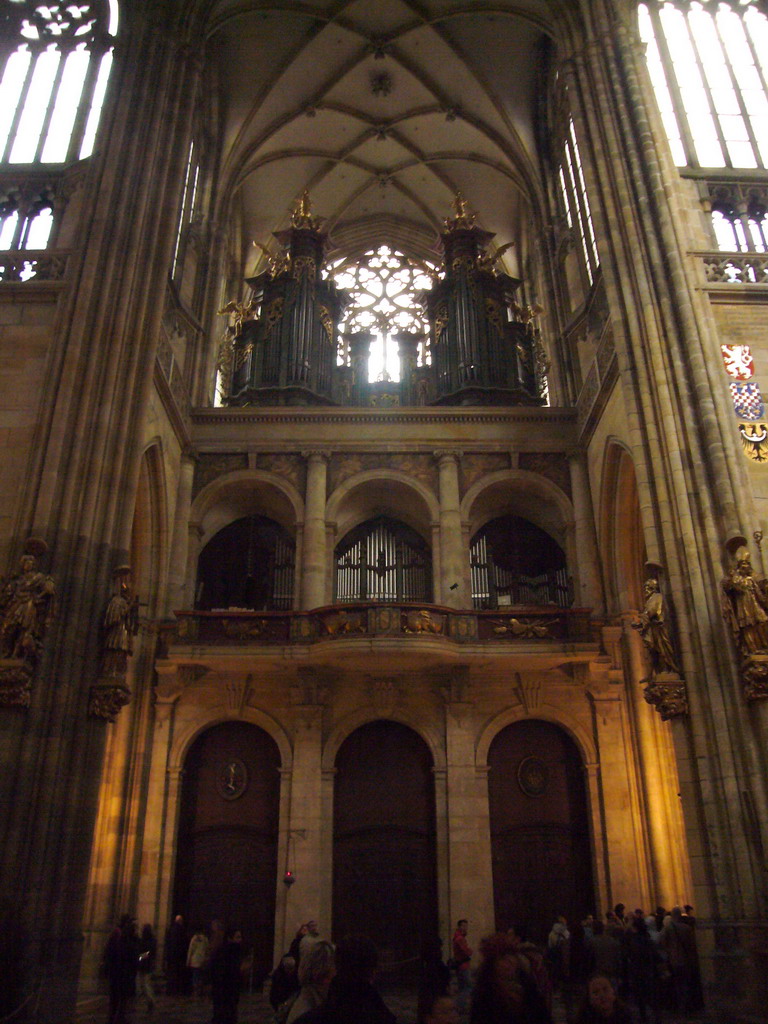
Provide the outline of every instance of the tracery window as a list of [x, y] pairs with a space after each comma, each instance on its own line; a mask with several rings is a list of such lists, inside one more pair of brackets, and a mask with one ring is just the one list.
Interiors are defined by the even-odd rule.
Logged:
[[402, 523], [382, 516], [362, 524], [345, 537], [336, 550], [335, 600], [340, 603], [372, 600], [384, 602], [406, 601], [410, 602], [431, 601], [432, 596], [430, 552], [422, 537]]
[[677, 0], [651, 0], [638, 6], [640, 34], [647, 45], [647, 61], [657, 100], [674, 159], [678, 166], [752, 168], [768, 168], [768, 18], [752, 0], [699, 0], [690, 3]]
[[562, 156], [558, 175], [561, 199], [568, 228], [578, 236], [585, 270], [591, 287], [599, 264], [599, 258], [591, 212], [585, 183], [581, 158], [572, 119], [569, 119], [568, 130], [564, 139]]
[[400, 381], [400, 371], [396, 333], [406, 332], [426, 335], [418, 350], [418, 365], [429, 365], [430, 359], [426, 338], [430, 326], [418, 299], [419, 293], [430, 288], [438, 272], [436, 266], [410, 257], [389, 246], [381, 246], [358, 257], [341, 259], [329, 264], [326, 273], [338, 287], [348, 291], [350, 300], [339, 328], [341, 340], [338, 363], [349, 366], [351, 357], [347, 335], [364, 331], [373, 334], [368, 364], [370, 381]]
[[84, 158], [92, 153], [112, 60], [112, 42], [117, 30], [118, 10], [117, 0], [91, 0], [66, 3], [41, 3], [37, 0], [4, 0], [5, 46], [19, 40], [5, 61], [0, 82], [0, 161], [11, 163], [62, 163]]
[[753, 204], [742, 215], [730, 205], [720, 205], [713, 209], [712, 220], [715, 235], [719, 250], [729, 252], [768, 252], [768, 213], [763, 205]]

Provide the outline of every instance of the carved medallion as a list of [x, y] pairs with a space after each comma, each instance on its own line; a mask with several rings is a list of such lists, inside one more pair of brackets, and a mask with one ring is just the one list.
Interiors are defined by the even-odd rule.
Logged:
[[523, 793], [530, 797], [541, 797], [547, 792], [549, 778], [549, 773], [546, 763], [536, 756], [529, 756], [522, 760], [518, 768], [517, 776], [519, 785]]
[[219, 795], [226, 800], [234, 800], [242, 796], [247, 787], [248, 781], [247, 767], [240, 759], [234, 759], [219, 766], [216, 777], [216, 788]]

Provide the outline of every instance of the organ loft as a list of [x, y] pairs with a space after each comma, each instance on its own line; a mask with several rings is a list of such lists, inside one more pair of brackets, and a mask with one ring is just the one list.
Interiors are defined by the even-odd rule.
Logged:
[[0, 996], [0, 1016], [58, 1024], [98, 990], [103, 945], [120, 914], [131, 913], [162, 937], [178, 913], [193, 927], [218, 918], [243, 931], [259, 978], [273, 969], [301, 922], [316, 918], [328, 938], [366, 931], [387, 963], [409, 962], [429, 936], [449, 942], [456, 919], [470, 917], [474, 939], [519, 922], [540, 942], [560, 914], [572, 922], [615, 906], [694, 905], [705, 1000], [714, 1020], [763, 1020], [766, 1006], [768, 596], [763, 549], [768, 495], [768, 425], [761, 385], [768, 371], [768, 16], [761, 0], [508, 0], [464, 6], [445, 0], [352, 0], [285, 5], [264, 0], [89, 0], [73, 5], [12, 0], [0, 26], [0, 805], [0, 942], [13, 981]]

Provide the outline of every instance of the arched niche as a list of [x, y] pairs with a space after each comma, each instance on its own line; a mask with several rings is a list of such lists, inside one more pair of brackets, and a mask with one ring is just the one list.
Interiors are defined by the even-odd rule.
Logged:
[[189, 928], [209, 928], [212, 920], [218, 919], [227, 927], [241, 928], [246, 944], [253, 948], [255, 976], [263, 978], [271, 970], [273, 953], [280, 793], [280, 754], [276, 742], [262, 729], [248, 722], [230, 721], [211, 726], [196, 738], [185, 756], [180, 805], [174, 890], [174, 912], [182, 914]]
[[526, 470], [510, 470], [489, 474], [468, 489], [462, 500], [461, 506], [462, 518], [469, 526], [470, 533], [474, 535], [488, 521], [502, 515], [515, 515], [528, 520], [549, 534], [566, 553], [570, 565], [572, 553], [570, 549], [574, 523], [573, 505], [567, 495], [553, 482], [537, 473]]
[[646, 553], [642, 528], [639, 496], [634, 465], [628, 450], [618, 441], [611, 439], [606, 446], [603, 479], [600, 498], [599, 524], [601, 548], [604, 553], [609, 606], [614, 613], [640, 607], [642, 603], [641, 591]]
[[158, 440], [148, 446], [140, 463], [135, 508], [131, 530], [130, 555], [134, 590], [147, 605], [149, 616], [153, 615], [165, 585], [168, 537], [168, 513], [165, 475], [161, 442]]
[[239, 518], [254, 514], [262, 515], [275, 521], [294, 536], [298, 526], [303, 520], [304, 508], [301, 496], [292, 484], [278, 475], [262, 471], [240, 470], [218, 478], [202, 489], [193, 502], [190, 519], [198, 527], [201, 548], [215, 534], [225, 526]]
[[496, 928], [503, 931], [513, 924], [523, 928], [532, 941], [543, 943], [553, 922], [563, 914], [572, 925], [594, 910], [595, 894], [592, 867], [591, 830], [583, 762], [577, 745], [561, 727], [540, 719], [526, 719], [505, 726], [493, 739], [488, 752], [489, 805]]
[[367, 934], [376, 944], [383, 959], [392, 963], [416, 960], [423, 940], [437, 935], [436, 824], [433, 761], [428, 745], [415, 731], [396, 721], [377, 719], [359, 727], [342, 742], [335, 759], [333, 859], [333, 934], [335, 941], [352, 932]]
[[364, 471], [354, 475], [336, 488], [329, 498], [326, 509], [326, 520], [335, 525], [336, 538], [341, 539], [352, 529], [366, 520], [384, 514], [400, 520], [420, 534], [427, 542], [431, 542], [431, 525], [439, 518], [439, 506], [435, 494], [421, 482], [400, 471], [379, 469]]
[[293, 607], [295, 579], [295, 542], [293, 537], [275, 521], [265, 516], [252, 514], [233, 521], [216, 533], [201, 550], [199, 558], [195, 594], [195, 607], [201, 610], [220, 608], [235, 608], [255, 610], [289, 610]]

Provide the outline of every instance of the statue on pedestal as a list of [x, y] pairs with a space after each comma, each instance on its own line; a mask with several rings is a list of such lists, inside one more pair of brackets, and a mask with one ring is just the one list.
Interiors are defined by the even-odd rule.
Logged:
[[664, 721], [688, 713], [687, 690], [671, 639], [665, 602], [657, 576], [652, 573], [646, 580], [643, 588], [645, 601], [643, 609], [639, 614], [638, 621], [632, 623], [632, 627], [637, 630], [648, 653], [650, 665], [650, 675], [640, 682], [645, 683], [644, 699], [658, 710]]
[[726, 547], [733, 559], [733, 564], [721, 581], [721, 606], [724, 619], [730, 629], [741, 658], [740, 670], [746, 699], [751, 700], [768, 697], [768, 581], [765, 577], [756, 575], [751, 563], [751, 557], [743, 538], [736, 537]]
[[651, 669], [650, 681], [654, 680], [660, 673], [671, 673], [680, 678], [681, 674], [671, 641], [667, 624], [664, 599], [657, 578], [650, 577], [645, 581], [644, 588], [645, 604], [637, 622], [632, 623], [632, 628], [637, 629], [649, 654]]
[[27, 542], [19, 564], [19, 571], [0, 581], [0, 705], [27, 707], [30, 703], [31, 679], [39, 657], [45, 633], [55, 614], [55, 585], [52, 577], [37, 569], [37, 558], [48, 550], [45, 542], [31, 537]]
[[130, 691], [126, 681], [128, 658], [133, 652], [133, 639], [139, 628], [138, 608], [139, 604], [138, 596], [133, 594], [130, 582], [131, 571], [129, 566], [122, 566], [114, 571], [115, 589], [105, 611], [102, 624], [103, 630], [100, 679], [97, 685], [90, 687], [89, 714], [93, 717], [114, 722], [121, 708], [130, 702]]

